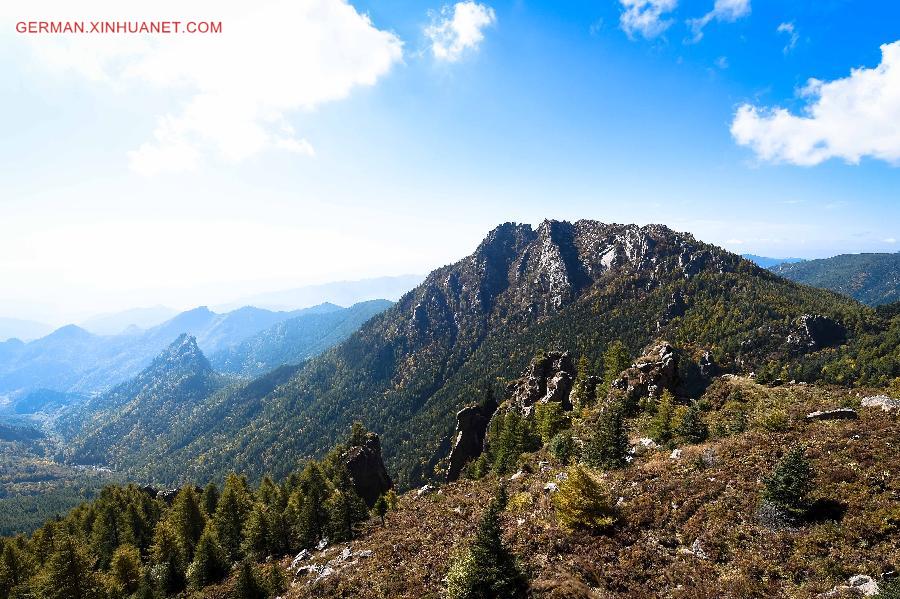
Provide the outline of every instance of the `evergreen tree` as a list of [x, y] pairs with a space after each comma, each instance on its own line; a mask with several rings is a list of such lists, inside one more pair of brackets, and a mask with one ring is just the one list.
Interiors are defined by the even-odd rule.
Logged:
[[603, 379], [606, 392], [611, 388], [612, 383], [617, 379], [623, 370], [625, 370], [631, 366], [631, 358], [624, 344], [620, 340], [615, 340], [609, 344], [603, 355]]
[[687, 443], [700, 443], [707, 439], [709, 433], [707, 425], [703, 421], [702, 414], [698, 402], [694, 401], [684, 412], [675, 432], [681, 439]]
[[557, 519], [562, 527], [567, 530], [584, 529], [590, 531], [598, 531], [610, 527], [614, 521], [613, 510], [607, 493], [591, 476], [588, 471], [579, 465], [573, 465], [567, 471], [567, 476], [553, 497], [553, 502], [556, 509]]
[[672, 441], [673, 433], [673, 421], [675, 409], [674, 404], [674, 397], [667, 389], [663, 392], [650, 426], [650, 436], [658, 443], [662, 445], [667, 445]]
[[338, 473], [337, 478], [334, 482], [334, 489], [326, 504], [326, 508], [329, 514], [331, 536], [335, 540], [349, 540], [353, 538], [353, 527], [355, 523], [366, 519], [368, 512], [366, 505], [356, 492], [346, 468], [342, 468]]
[[116, 583], [129, 594], [135, 592], [139, 587], [141, 580], [141, 558], [139, 549], [132, 545], [121, 545], [114, 553], [110, 565], [110, 574]]
[[174, 501], [166, 516], [176, 534], [183, 551], [185, 561], [189, 562], [193, 559], [195, 547], [206, 525], [206, 519], [202, 510], [200, 497], [192, 486], [185, 486], [178, 492]]
[[120, 544], [117, 513], [116, 507], [110, 502], [100, 500], [91, 529], [91, 547], [94, 553], [98, 556], [101, 568], [106, 569], [109, 565], [115, 550]]
[[254, 558], [260, 560], [269, 554], [269, 544], [270, 534], [267, 510], [266, 506], [260, 502], [254, 502], [253, 506], [247, 518], [243, 531], [243, 548], [244, 554]]
[[201, 501], [204, 513], [207, 518], [212, 518], [216, 511], [219, 498], [219, 491], [217, 486], [213, 482], [209, 482], [204, 489]]
[[27, 573], [20, 552], [13, 541], [9, 540], [3, 544], [2, 552], [0, 552], [0, 597], [8, 597], [12, 589], [27, 579]]
[[266, 585], [268, 593], [271, 597], [275, 597], [280, 596], [286, 592], [288, 587], [282, 568], [276, 561], [268, 565], [266, 580]]
[[265, 589], [257, 577], [253, 564], [248, 560], [243, 560], [240, 564], [236, 581], [234, 595], [236, 599], [266, 599], [267, 594]]
[[185, 560], [182, 547], [177, 534], [169, 523], [164, 520], [158, 523], [154, 536], [154, 541], [151, 550], [151, 558], [153, 565], [153, 575], [156, 585], [166, 593], [175, 593], [183, 589], [185, 585]]
[[586, 355], [582, 353], [577, 365], [576, 376], [570, 396], [571, 402], [577, 407], [584, 407], [593, 401], [594, 397], [588, 397], [585, 385], [587, 377], [590, 376], [590, 366]]
[[813, 471], [810, 463], [806, 457], [804, 447], [800, 445], [794, 445], [788, 452], [777, 464], [770, 475], [765, 481], [765, 487], [763, 493], [763, 499], [778, 509], [786, 520], [796, 522], [802, 519], [809, 508], [809, 495], [813, 487]]
[[325, 508], [325, 503], [329, 493], [328, 485], [318, 464], [311, 460], [306, 466], [300, 478], [296, 501], [298, 505], [296, 521], [296, 533], [303, 547], [309, 547], [315, 544], [323, 535], [328, 519], [328, 514]]
[[372, 509], [375, 516], [379, 517], [383, 527], [385, 524], [385, 516], [388, 510], [388, 504], [386, 499], [384, 495], [380, 495], [376, 501]]
[[541, 438], [541, 440], [544, 444], [548, 443], [556, 434], [570, 427], [569, 419], [561, 404], [556, 402], [545, 402], [539, 403], [535, 406], [535, 419], [537, 431]]
[[103, 588], [96, 574], [92, 571], [90, 558], [86, 549], [70, 536], [66, 536], [58, 542], [55, 550], [49, 558], [40, 575], [36, 585], [41, 599], [100, 599], [103, 595]]
[[600, 410], [596, 420], [594, 428], [584, 447], [584, 459], [592, 467], [612, 469], [625, 466], [629, 447], [628, 438], [624, 417], [624, 407], [619, 399], [611, 397]]
[[224, 553], [215, 535], [212, 525], [207, 525], [197, 544], [194, 559], [189, 568], [189, 576], [191, 584], [196, 588], [202, 588], [210, 584], [217, 582], [223, 578], [227, 571], [227, 566]]
[[258, 500], [266, 506], [269, 506], [277, 503], [279, 495], [279, 490], [269, 475], [263, 477], [256, 494]]
[[244, 480], [232, 472], [227, 477], [223, 490], [218, 502], [216, 511], [213, 521], [216, 535], [229, 561], [237, 561], [240, 557], [243, 527], [248, 512], [251, 506], [251, 500]]
[[501, 488], [488, 507], [480, 523], [474, 539], [468, 549], [454, 560], [447, 577], [448, 583], [448, 596], [452, 599], [518, 599], [526, 596], [528, 585], [524, 576], [517, 565], [515, 557], [503, 543], [500, 516], [505, 505], [505, 489]]
[[490, 441], [489, 445], [493, 459], [493, 469], [500, 474], [508, 473], [516, 467], [522, 453], [537, 449], [539, 442], [532, 430], [530, 421], [526, 418], [516, 409], [511, 409], [491, 421], [492, 429], [489, 434]]
[[364, 425], [360, 422], [357, 421], [352, 424], [348, 445], [351, 447], [361, 446], [365, 443], [368, 431]]

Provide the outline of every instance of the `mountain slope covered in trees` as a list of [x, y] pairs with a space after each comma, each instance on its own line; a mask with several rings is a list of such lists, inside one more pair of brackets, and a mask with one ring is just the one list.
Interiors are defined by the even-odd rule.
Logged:
[[812, 260], [791, 264], [779, 264], [770, 269], [779, 275], [796, 282], [833, 291], [853, 298], [867, 305], [875, 306], [900, 301], [900, 253], [864, 253], [860, 254], [844, 254], [825, 259]]
[[[432, 476], [434, 467], [446, 455], [457, 409], [480, 399], [488, 386], [516, 376], [540, 348], [570, 347], [595, 364], [608, 344], [620, 338], [633, 356], [653, 339], [663, 338], [705, 352], [725, 371], [763, 370], [771, 377], [789, 373], [804, 380], [823, 379], [842, 383], [881, 382], [898, 375], [897, 356], [888, 348], [900, 331], [886, 319], [846, 298], [796, 285], [730, 253], [663, 226], [608, 225], [592, 221], [567, 222], [545, 221], [536, 230], [527, 225], [504, 224], [492, 231], [471, 256], [430, 273], [425, 282], [336, 347], [303, 365], [274, 387], [263, 385], [243, 403], [253, 405], [250, 419], [234, 418], [212, 421], [207, 433], [182, 448], [175, 462], [198, 479], [211, 478], [232, 467], [256, 477], [263, 472], [283, 475], [299, 457], [321, 455], [335, 441], [334, 432], [361, 418], [382, 435], [387, 461], [402, 486], [414, 485]], [[838, 324], [847, 340], [820, 344], [811, 340], [808, 317], [816, 315]], [[220, 405], [239, 405], [225, 390], [218, 396]]]

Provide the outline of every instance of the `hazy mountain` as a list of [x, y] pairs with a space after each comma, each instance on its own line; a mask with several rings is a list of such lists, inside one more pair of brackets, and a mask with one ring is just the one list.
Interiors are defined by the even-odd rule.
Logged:
[[143, 371], [134, 379], [118, 386], [107, 393], [88, 401], [58, 425], [62, 431], [83, 431], [68, 443], [72, 458], [76, 463], [105, 465], [117, 470], [130, 466], [136, 461], [157, 455], [159, 438], [169, 432], [176, 421], [190, 419], [194, 406], [226, 383], [226, 379], [215, 373], [192, 336], [181, 335]]
[[[820, 377], [879, 377], [864, 361], [850, 358], [888, 325], [873, 312], [839, 296], [796, 285], [730, 253], [663, 226], [608, 225], [592, 221], [564, 222], [546, 221], [536, 228], [508, 223], [493, 230], [470, 257], [432, 272], [424, 282], [386, 311], [371, 319], [344, 342], [298, 368], [290, 368], [217, 392], [194, 411], [184, 443], [141, 463], [141, 472], [167, 476], [186, 474], [199, 481], [235, 469], [256, 476], [264, 472], [283, 476], [300, 458], [325, 452], [353, 420], [361, 420], [381, 434], [388, 464], [402, 485], [412, 485], [430, 476], [436, 463], [446, 455], [457, 409], [482, 397], [487, 386], [519, 375], [537, 351], [555, 347], [576, 350], [594, 364], [602, 364], [601, 353], [612, 340], [621, 339], [633, 356], [654, 339], [669, 339], [702, 354], [705, 349], [724, 370], [784, 369], [787, 374], [810, 381]], [[842, 332], [823, 343], [810, 339], [819, 324]], [[837, 350], [825, 348], [847, 336], [848, 343]], [[841, 360], [840, 368], [823, 368], [826, 360]]]
[[248, 338], [236, 345], [213, 354], [210, 359], [215, 369], [222, 372], [244, 375], [258, 375], [286, 364], [298, 364], [345, 339], [370, 318], [390, 307], [392, 302], [385, 300], [373, 300], [354, 305], [346, 309], [335, 307], [331, 310], [315, 309], [281, 322]]
[[43, 389], [61, 392], [84, 393], [103, 391], [136, 375], [158, 354], [180, 335], [188, 334], [196, 337], [202, 351], [213, 353], [236, 346], [244, 340], [280, 322], [304, 314], [322, 314], [342, 309], [332, 304], [324, 304], [303, 310], [290, 312], [278, 312], [248, 307], [219, 315], [203, 306], [181, 313], [163, 323], [143, 331], [128, 331], [122, 334], [110, 336], [95, 335], [76, 325], [67, 325], [42, 338], [26, 343], [15, 340], [0, 343], [0, 393], [20, 396], [37, 389]]
[[784, 264], [788, 264], [802, 262], [805, 260], [801, 258], [776, 258], [759, 256], [752, 254], [741, 254], [743, 258], [751, 261], [763, 268], [770, 268], [777, 265]]
[[812, 260], [794, 264], [783, 264], [770, 269], [779, 275], [800, 283], [830, 290], [853, 298], [863, 303], [875, 306], [900, 301], [900, 253], [864, 253], [860, 254], [844, 254], [825, 259]]
[[354, 281], [342, 281], [301, 287], [293, 289], [264, 293], [246, 297], [238, 301], [223, 305], [216, 308], [222, 310], [231, 310], [244, 305], [251, 305], [274, 310], [292, 310], [309, 307], [324, 302], [331, 302], [344, 306], [348, 306], [368, 300], [383, 299], [395, 301], [422, 281], [424, 277], [420, 275], [400, 275], [374, 278]]
[[15, 338], [26, 341], [38, 338], [50, 333], [53, 329], [50, 325], [34, 321], [9, 318], [0, 318], [0, 341]]
[[98, 315], [88, 319], [81, 323], [82, 328], [99, 335], [115, 335], [124, 332], [131, 327], [135, 327], [139, 329], [146, 329], [160, 324], [172, 318], [178, 314], [177, 310], [163, 306], [155, 306], [153, 307], [135, 308], [119, 312]]

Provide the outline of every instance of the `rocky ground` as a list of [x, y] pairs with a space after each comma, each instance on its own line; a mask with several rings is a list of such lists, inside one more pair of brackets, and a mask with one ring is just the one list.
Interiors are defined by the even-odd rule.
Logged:
[[[616, 506], [618, 522], [607, 534], [565, 533], [556, 524], [551, 496], [564, 468], [542, 452], [530, 456], [519, 473], [505, 477], [511, 499], [503, 519], [506, 538], [530, 576], [535, 597], [727, 597], [854, 597], [871, 593], [900, 567], [900, 461], [896, 458], [900, 435], [897, 409], [883, 409], [879, 401], [862, 402], [864, 397], [877, 394], [875, 390], [852, 391], [803, 385], [762, 386], [746, 378], [726, 377], [706, 393], [714, 409], [706, 415], [714, 430], [737, 396], [751, 414], [746, 432], [679, 449], [645, 447], [639, 442], [641, 422], [634, 422], [635, 460], [620, 472], [595, 473], [608, 487]], [[442, 596], [450, 559], [472, 536], [482, 511], [499, 483], [496, 476], [476, 481], [465, 480], [402, 494], [397, 510], [388, 513], [385, 526], [373, 518], [353, 542], [282, 559], [291, 586], [285, 597], [425, 598]], [[762, 481], [785, 450], [798, 440], [804, 443], [815, 470], [815, 509], [811, 522], [794, 528], [770, 524], [758, 511]], [[849, 407], [855, 412], [809, 419], [809, 413]]]

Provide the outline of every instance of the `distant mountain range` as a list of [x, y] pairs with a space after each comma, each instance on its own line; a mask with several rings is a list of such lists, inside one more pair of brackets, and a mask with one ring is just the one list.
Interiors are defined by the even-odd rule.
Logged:
[[863, 253], [859, 254], [845, 254], [823, 259], [805, 261], [794, 264], [781, 264], [770, 269], [779, 275], [800, 283], [826, 289], [852, 297], [863, 303], [874, 306], [900, 301], [900, 253]]
[[119, 312], [97, 315], [81, 323], [81, 327], [95, 334], [102, 335], [114, 335], [124, 332], [131, 327], [135, 327], [139, 329], [147, 329], [160, 324], [172, 318], [178, 314], [177, 310], [163, 306], [153, 306], [155, 307], [135, 308]]
[[[347, 336], [367, 318], [388, 306], [390, 302], [376, 302], [348, 308], [326, 303], [310, 308], [288, 312], [277, 312], [247, 306], [221, 315], [203, 306], [180, 314], [148, 330], [130, 330], [114, 336], [95, 335], [75, 325], [65, 326], [42, 338], [26, 343], [15, 339], [0, 343], [0, 395], [12, 396], [30, 405], [56, 405], [65, 395], [30, 395], [38, 390], [80, 395], [102, 392], [136, 375], [175, 339], [184, 333], [195, 337], [199, 348], [215, 358], [226, 372], [246, 375], [294, 361], [301, 361]], [[268, 328], [301, 318], [269, 333]], [[248, 346], [240, 345], [252, 338]]]
[[309, 307], [325, 302], [330, 302], [345, 306], [376, 299], [386, 299], [394, 302], [424, 280], [424, 275], [401, 275], [374, 278], [352, 281], [333, 282], [247, 296], [237, 301], [224, 304], [214, 307], [220, 311], [229, 311], [241, 306], [250, 305], [273, 310], [294, 310]]
[[34, 321], [11, 318], [0, 318], [0, 341], [15, 338], [23, 340], [32, 340], [46, 335], [53, 331], [52, 326], [42, 323]]
[[760, 256], [752, 254], [741, 254], [743, 258], [753, 262], [763, 268], [770, 268], [777, 265], [783, 264], [803, 262], [805, 260], [801, 258], [776, 258]]

